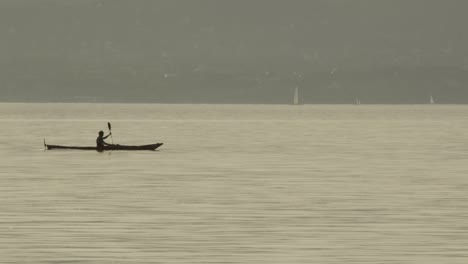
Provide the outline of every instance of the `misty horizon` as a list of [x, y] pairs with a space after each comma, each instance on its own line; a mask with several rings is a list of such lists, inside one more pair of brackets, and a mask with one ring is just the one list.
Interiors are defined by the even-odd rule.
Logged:
[[278, 0], [232, 1], [197, 0], [191, 1], [171, 1], [47, 0], [16, 0], [0, 2], [0, 28], [5, 40], [0, 44], [1, 72], [0, 101], [49, 102], [77, 102], [218, 103], [291, 103], [295, 87], [299, 87], [302, 103], [353, 103], [357, 97], [363, 103], [428, 103], [431, 95], [440, 103], [468, 103], [467, 79], [468, 61], [468, 36], [464, 28], [468, 20], [464, 13], [468, 4], [462, 1], [413, 1], [327, 0], [313, 1], [297, 0], [286, 2]]

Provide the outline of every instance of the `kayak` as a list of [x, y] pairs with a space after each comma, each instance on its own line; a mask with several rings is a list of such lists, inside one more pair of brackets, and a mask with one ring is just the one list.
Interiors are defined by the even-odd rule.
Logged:
[[81, 150], [88, 150], [103, 151], [124, 150], [134, 151], [141, 150], [155, 150], [164, 144], [162, 143], [155, 143], [157, 144], [141, 145], [137, 146], [121, 145], [107, 145], [102, 148], [98, 148], [95, 146], [82, 146], [84, 147], [76, 146], [69, 146], [51, 145], [45, 144], [45, 147], [49, 150], [60, 149]]

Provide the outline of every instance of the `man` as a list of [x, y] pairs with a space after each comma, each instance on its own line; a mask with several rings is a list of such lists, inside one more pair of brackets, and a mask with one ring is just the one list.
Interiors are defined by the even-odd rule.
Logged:
[[104, 137], [104, 133], [103, 131], [99, 131], [99, 135], [97, 139], [96, 140], [96, 145], [98, 149], [103, 149], [107, 144], [107, 146], [112, 145], [107, 143], [103, 140], [107, 138], [112, 135], [111, 131], [107, 136]]

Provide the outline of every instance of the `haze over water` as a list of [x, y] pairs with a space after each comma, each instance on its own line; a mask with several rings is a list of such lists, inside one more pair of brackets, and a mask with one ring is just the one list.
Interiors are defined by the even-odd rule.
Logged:
[[[235, 105], [0, 104], [1, 143], [0, 198], [0, 254], [2, 263], [425, 263], [465, 263], [468, 255], [467, 193], [468, 189], [466, 158], [467, 106], [423, 105], [415, 106]], [[105, 130], [107, 121], [113, 123], [113, 142], [123, 144], [166, 143], [158, 152], [42, 151], [43, 137], [51, 144], [93, 145], [99, 129]]]
[[156, 103], [243, 103], [282, 104], [289, 103], [295, 87], [300, 86], [302, 102], [310, 104], [350, 104], [357, 98], [366, 103], [381, 104], [426, 104], [432, 94], [438, 104], [468, 104], [468, 33], [466, 29], [468, 2], [457, 0], [398, 0], [386, 1], [364, 0], [253, 0], [222, 1], [214, 0], [193, 0], [189, 1], [165, 0], [1, 0], [0, 5], [0, 33], [3, 37], [0, 43], [0, 102], [93, 102]]

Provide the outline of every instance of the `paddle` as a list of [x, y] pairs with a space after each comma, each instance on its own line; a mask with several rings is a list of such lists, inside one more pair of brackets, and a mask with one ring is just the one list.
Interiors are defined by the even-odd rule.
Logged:
[[[108, 127], [110, 134], [111, 132], [111, 124], [112, 123], [108, 122]], [[113, 138], [111, 133], [112, 146], [113, 144]]]

